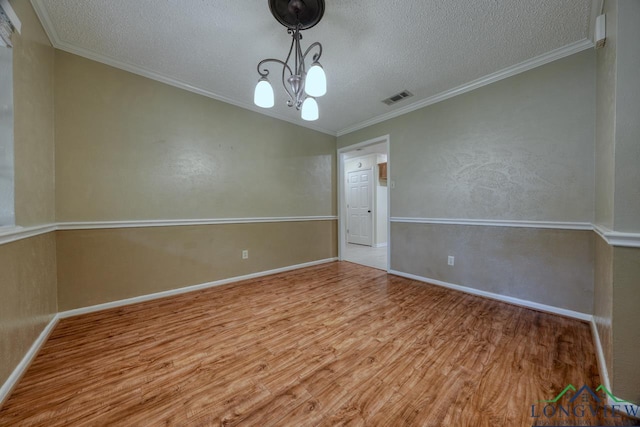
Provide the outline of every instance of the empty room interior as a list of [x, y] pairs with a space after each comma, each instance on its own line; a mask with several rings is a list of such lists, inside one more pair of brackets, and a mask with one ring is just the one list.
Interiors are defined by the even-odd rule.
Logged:
[[0, 0], [0, 426], [116, 425], [439, 426], [640, 425], [640, 0], [465, 0], [412, 2], [312, 0], [162, 0]]

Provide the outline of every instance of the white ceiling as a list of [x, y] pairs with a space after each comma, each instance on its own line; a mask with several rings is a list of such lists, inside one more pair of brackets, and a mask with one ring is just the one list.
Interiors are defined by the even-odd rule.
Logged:
[[[291, 41], [285, 30], [270, 14], [267, 1], [207, 0], [31, 0], [55, 47], [246, 108], [329, 133], [340, 135], [426, 105], [592, 46], [589, 40], [594, 0], [422, 0], [415, 1], [387, 0], [327, 0], [324, 18], [317, 26], [303, 33], [303, 49], [314, 41], [320, 41], [324, 48], [321, 62], [328, 77], [328, 94], [319, 99], [320, 119], [315, 122], [303, 122], [295, 109], [286, 107], [286, 95], [275, 77], [271, 79], [276, 95], [276, 106], [268, 111], [253, 106], [253, 90], [259, 77], [256, 70], [257, 62], [268, 57], [285, 59]], [[405, 89], [416, 95], [390, 107], [380, 101]]]

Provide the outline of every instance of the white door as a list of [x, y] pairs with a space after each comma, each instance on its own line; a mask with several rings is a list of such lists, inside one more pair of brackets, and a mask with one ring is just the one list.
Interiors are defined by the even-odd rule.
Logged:
[[348, 215], [347, 234], [347, 242], [365, 245], [372, 246], [372, 205], [373, 191], [372, 178], [373, 174], [371, 169], [368, 170], [349, 172], [347, 176], [347, 211]]

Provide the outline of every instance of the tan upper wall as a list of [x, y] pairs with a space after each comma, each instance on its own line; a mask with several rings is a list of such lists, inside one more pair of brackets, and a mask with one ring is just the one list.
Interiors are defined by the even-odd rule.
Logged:
[[615, 190], [614, 213], [614, 230], [624, 232], [640, 232], [640, 166], [640, 86], [640, 49], [638, 45], [640, 38], [640, 1], [622, 1], [617, 3], [618, 10], [617, 19], [616, 74], [615, 117], [616, 121], [615, 142]]
[[336, 215], [334, 137], [239, 108], [61, 51], [56, 51], [56, 215], [58, 221], [81, 221], [112, 220]]
[[17, 225], [25, 226], [53, 222], [55, 218], [54, 130], [54, 92], [53, 88], [54, 72], [54, 50], [28, 0], [10, 0], [11, 5], [22, 22], [22, 33], [13, 35], [14, 93], [14, 156], [15, 184], [15, 217]]
[[596, 101], [596, 153], [595, 220], [597, 224], [613, 229], [615, 150], [615, 136], [616, 62], [617, 27], [617, 3], [609, 1], [605, 3], [607, 35], [606, 47], [596, 51], [597, 64], [596, 85], [597, 96]]
[[343, 147], [390, 133], [390, 179], [396, 182], [391, 193], [391, 217], [455, 218], [592, 222], [594, 214], [594, 171], [595, 62], [593, 51], [585, 51], [439, 103], [338, 138], [338, 146]]

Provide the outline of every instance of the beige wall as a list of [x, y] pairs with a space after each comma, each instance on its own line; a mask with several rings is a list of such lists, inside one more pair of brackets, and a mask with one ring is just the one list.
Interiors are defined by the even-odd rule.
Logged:
[[[11, 0], [11, 4], [22, 23], [22, 34], [13, 34], [14, 92], [14, 106], [15, 196], [16, 224], [23, 226], [49, 223], [54, 220], [54, 209], [53, 70], [54, 52], [28, 0]], [[54, 232], [0, 246], [0, 384], [4, 383], [57, 310], [56, 285], [56, 253]]]
[[[593, 313], [593, 232], [587, 231], [480, 226], [425, 224], [391, 223], [391, 269], [399, 271], [498, 294], [585, 313]], [[450, 267], [447, 263], [447, 256], [455, 256], [455, 265]]]
[[54, 107], [53, 90], [54, 68], [54, 51], [28, 0], [11, 0], [11, 4], [22, 23], [22, 33], [13, 35], [14, 89], [14, 142], [15, 194], [15, 217], [17, 225], [26, 226], [53, 222], [55, 217], [54, 132]]
[[391, 217], [406, 217], [530, 220], [547, 221], [593, 221], [594, 164], [595, 66], [593, 51], [585, 51], [442, 102], [338, 138], [338, 146], [342, 147], [390, 133], [390, 152], [391, 180], [396, 181], [392, 196]]
[[597, 66], [596, 81], [596, 143], [595, 170], [596, 174], [595, 201], [595, 223], [613, 230], [613, 224], [615, 157], [615, 127], [616, 69], [617, 19], [617, 2], [606, 1], [605, 6], [607, 37], [605, 48], [596, 51], [596, 62]]
[[[92, 230], [62, 231], [57, 233], [59, 297], [60, 310], [72, 309], [192, 285], [324, 259], [337, 257], [336, 221], [307, 221], [303, 222], [291, 222], [136, 228]], [[241, 259], [242, 249], [249, 249], [249, 259]]]
[[261, 115], [64, 52], [56, 51], [56, 196], [58, 221], [81, 221], [188, 218], [219, 218], [336, 215], [335, 156], [335, 137]]
[[614, 227], [616, 231], [640, 233], [640, 69], [640, 49], [638, 44], [640, 40], [640, 1], [622, 1], [618, 4], [619, 12], [617, 17], [618, 23], [618, 28], [616, 52], [616, 83], [617, 89], [615, 99], [616, 105], [615, 168]]

